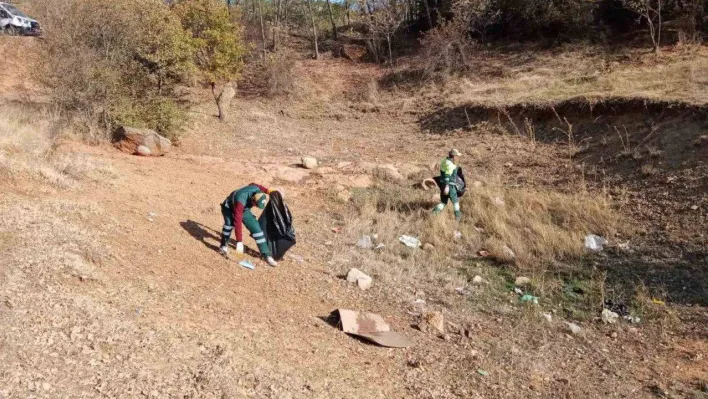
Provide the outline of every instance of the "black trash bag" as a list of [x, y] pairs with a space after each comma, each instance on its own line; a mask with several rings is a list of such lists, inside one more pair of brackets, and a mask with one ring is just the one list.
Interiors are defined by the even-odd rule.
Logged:
[[296, 236], [292, 221], [292, 215], [288, 207], [284, 202], [281, 194], [277, 192], [273, 192], [270, 196], [270, 200], [259, 218], [259, 223], [264, 235], [272, 255], [275, 260], [281, 260], [285, 255], [288, 250], [296, 244]]
[[[455, 181], [455, 185], [457, 190], [458, 197], [462, 197], [466, 191], [466, 182], [462, 168], [458, 166], [457, 176]], [[444, 190], [445, 186], [445, 182], [443, 180], [442, 176], [437, 176], [432, 179], [437, 183], [440, 190]]]

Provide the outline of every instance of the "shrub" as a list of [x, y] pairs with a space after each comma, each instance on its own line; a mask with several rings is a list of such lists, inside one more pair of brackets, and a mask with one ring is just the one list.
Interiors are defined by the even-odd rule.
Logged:
[[[52, 101], [62, 111], [70, 115], [89, 115], [108, 130], [115, 124], [128, 122], [155, 129], [165, 135], [176, 136], [184, 119], [185, 109], [178, 101], [177, 85], [188, 77], [194, 69], [193, 57], [194, 51], [190, 35], [182, 28], [179, 20], [161, 0], [130, 0], [119, 2], [104, 2], [100, 0], [74, 0], [69, 2], [50, 1], [45, 4], [44, 16], [46, 30], [43, 63], [37, 75], [40, 81], [49, 88]], [[154, 110], [161, 110], [160, 115], [153, 115]]]

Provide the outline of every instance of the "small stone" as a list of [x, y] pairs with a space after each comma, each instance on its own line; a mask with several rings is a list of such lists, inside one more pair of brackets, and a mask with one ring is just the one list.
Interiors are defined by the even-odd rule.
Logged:
[[505, 245], [505, 246], [502, 247], [502, 252], [504, 256], [505, 257], [512, 260], [515, 259], [516, 256], [512, 249]]
[[460, 240], [462, 237], [462, 233], [459, 231], [455, 231], [454, 233], [454, 237], [456, 240]]
[[474, 277], [472, 281], [474, 285], [475, 284], [478, 285], [483, 283], [483, 278], [481, 276], [477, 275], [475, 276]]
[[619, 318], [619, 314], [613, 312], [608, 309], [603, 309], [601, 316], [602, 321], [606, 324], [613, 324], [617, 322]]
[[616, 339], [618, 337], [618, 333], [615, 331], [616, 332], [612, 332], [610, 336], [612, 337], [610, 338]]
[[421, 316], [418, 326], [422, 331], [427, 332], [435, 332], [439, 334], [444, 334], [445, 332], [444, 318], [441, 312], [434, 311], [432, 312], [427, 312], [422, 315]]
[[570, 322], [566, 323], [570, 332], [574, 335], [578, 335], [583, 331], [581, 327], [573, 323], [568, 323]]
[[522, 287], [526, 286], [531, 284], [531, 279], [527, 277], [521, 276], [519, 277], [517, 277], [515, 281], [515, 286]]
[[354, 268], [352, 268], [348, 271], [346, 280], [351, 283], [355, 283], [361, 278], [370, 278], [368, 279], [372, 278], [366, 274], [358, 269]]
[[364, 291], [369, 289], [370, 288], [371, 288], [373, 282], [372, 278], [367, 276], [368, 277], [362, 277], [357, 280], [357, 284], [360, 289]]
[[552, 321], [552, 314], [548, 313], [542, 313], [543, 317], [545, 318], [547, 322], [551, 323]]
[[698, 210], [699, 207], [697, 205], [693, 205], [692, 207], [691, 205], [691, 210]]
[[141, 145], [137, 147], [136, 152], [138, 155], [145, 156], [151, 156], [152, 152], [151, 151], [147, 146]]
[[435, 250], [435, 246], [433, 244], [429, 243], [425, 243], [423, 246], [423, 249], [426, 251], [431, 251]]
[[316, 158], [312, 157], [303, 157], [302, 156], [301, 161], [302, 166], [306, 169], [313, 169], [317, 168], [318, 164], [318, 162]]

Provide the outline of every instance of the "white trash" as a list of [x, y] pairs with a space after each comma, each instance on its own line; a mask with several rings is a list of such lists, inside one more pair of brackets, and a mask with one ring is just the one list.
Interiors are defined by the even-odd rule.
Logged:
[[608, 324], [612, 324], [616, 323], [619, 318], [619, 314], [616, 313], [606, 308], [602, 310], [601, 317], [603, 323]]
[[594, 252], [598, 252], [603, 250], [603, 246], [609, 242], [605, 238], [592, 234], [585, 236], [585, 247], [586, 249]]
[[373, 242], [371, 236], [366, 235], [360, 238], [357, 243], [357, 247], [365, 249], [371, 249], [373, 246]]
[[411, 236], [403, 235], [399, 237], [399, 241], [411, 248], [418, 248], [422, 246], [422, 243], [416, 238]]

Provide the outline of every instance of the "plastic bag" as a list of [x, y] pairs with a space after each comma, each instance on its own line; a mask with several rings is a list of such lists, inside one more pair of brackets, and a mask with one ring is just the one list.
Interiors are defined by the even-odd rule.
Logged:
[[288, 250], [296, 244], [296, 235], [292, 220], [292, 215], [289, 209], [278, 192], [271, 193], [270, 199], [259, 219], [259, 223], [264, 233], [269, 248], [274, 259], [279, 260], [283, 258]]

